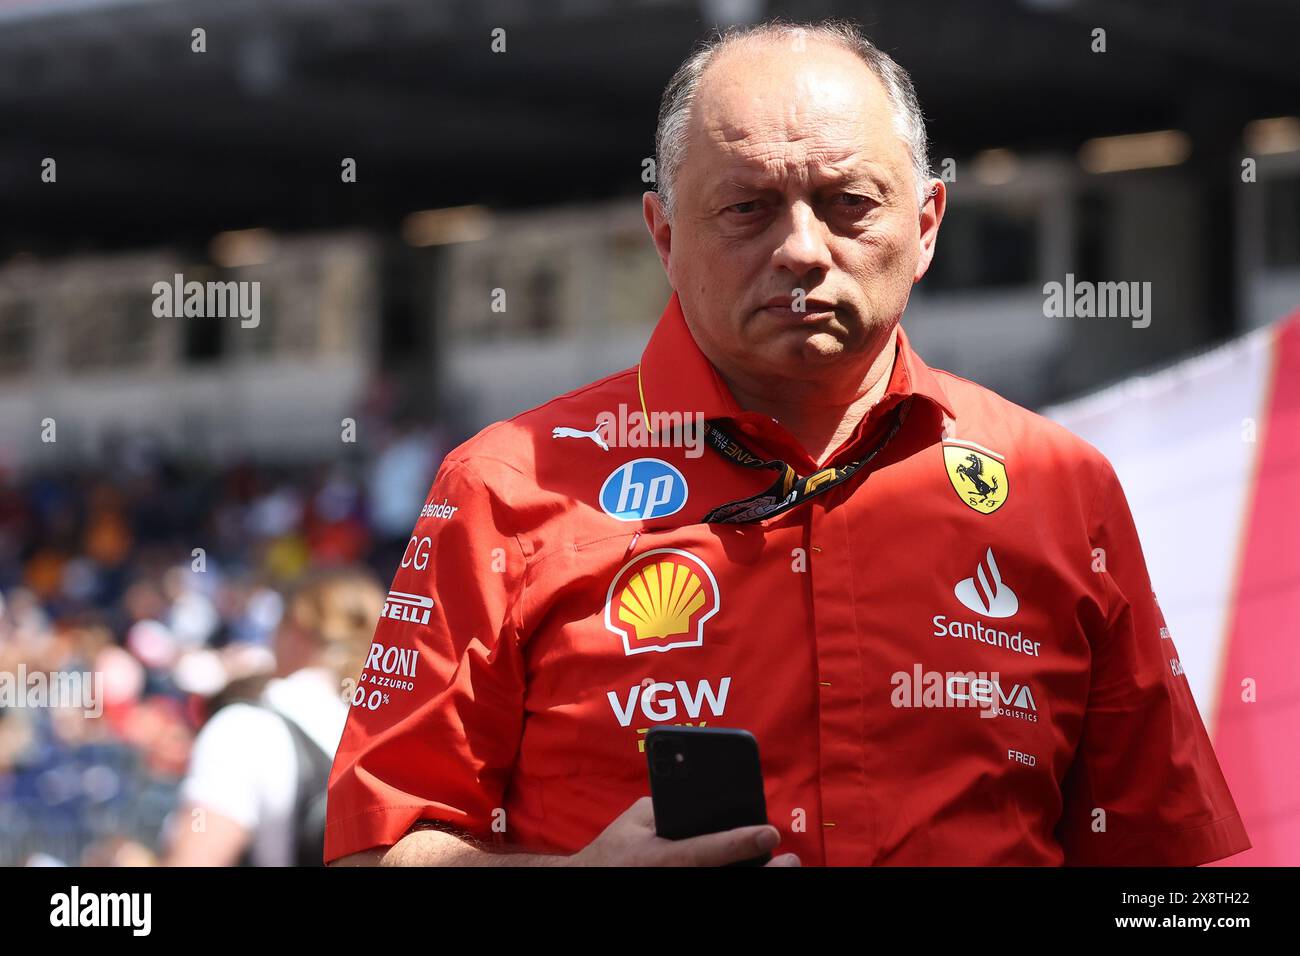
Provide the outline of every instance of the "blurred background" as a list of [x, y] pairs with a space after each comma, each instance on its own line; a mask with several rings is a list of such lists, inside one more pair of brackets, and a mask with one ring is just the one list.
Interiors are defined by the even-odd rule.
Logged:
[[[103, 716], [0, 699], [0, 864], [156, 863], [189, 804], [182, 784], [204, 723], [231, 699], [260, 699], [266, 677], [285, 677], [285, 594], [324, 568], [388, 584], [442, 454], [485, 425], [635, 362], [670, 292], [640, 216], [660, 92], [674, 69], [713, 25], [851, 16], [913, 75], [930, 127], [933, 165], [950, 192], [933, 268], [914, 293], [904, 323], [924, 359], [1058, 417], [1111, 455], [1131, 496], [1160, 598], [1256, 849], [1232, 862], [1300, 863], [1300, 792], [1291, 758], [1300, 744], [1300, 676], [1291, 662], [1300, 610], [1300, 485], [1296, 326], [1279, 321], [1300, 303], [1300, 9], [1292, 0], [1029, 0], [854, 2], [844, 0], [0, 0], [0, 673], [90, 673], [102, 677]], [[1044, 317], [1044, 285], [1075, 280], [1151, 282], [1153, 322]], [[154, 283], [260, 281], [260, 321], [156, 316]], [[1241, 680], [1268, 673], [1257, 700], [1242, 700]], [[507, 290], [509, 308], [494, 312], [492, 289]]]

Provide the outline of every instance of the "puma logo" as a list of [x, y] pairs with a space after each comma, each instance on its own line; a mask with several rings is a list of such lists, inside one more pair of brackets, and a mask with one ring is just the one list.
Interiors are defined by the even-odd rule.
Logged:
[[601, 434], [604, 423], [599, 421], [595, 428], [589, 431], [585, 431], [565, 426], [555, 427], [552, 432], [552, 438], [588, 438], [606, 452], [610, 451], [608, 443], [604, 439]]

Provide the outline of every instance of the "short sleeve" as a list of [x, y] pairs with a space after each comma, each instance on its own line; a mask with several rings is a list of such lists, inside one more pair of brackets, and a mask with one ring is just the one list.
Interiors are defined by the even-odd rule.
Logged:
[[1126, 498], [1109, 463], [1104, 461], [1091, 528], [1094, 568], [1102, 575], [1107, 607], [1104, 624], [1088, 635], [1092, 654], [1091, 685], [1078, 748], [1064, 783], [1063, 812], [1057, 830], [1067, 865], [1125, 865], [1192, 866], [1248, 850], [1250, 844], [1206, 732], [1172, 638], [1153, 593], [1138, 535]]
[[460, 460], [443, 463], [395, 575], [362, 672], [356, 684], [344, 733], [332, 767], [327, 802], [325, 862], [365, 849], [394, 844], [419, 820], [438, 821], [489, 839], [518, 748], [523, 722], [524, 677], [515, 618], [525, 559], [507, 519], [508, 489], [490, 489], [468, 463]]

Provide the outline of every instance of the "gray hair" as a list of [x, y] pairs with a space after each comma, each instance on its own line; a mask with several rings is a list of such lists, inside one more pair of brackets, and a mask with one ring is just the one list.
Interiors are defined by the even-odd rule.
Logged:
[[704, 40], [676, 71], [665, 89], [660, 105], [655, 141], [657, 190], [666, 214], [671, 218], [674, 204], [673, 183], [684, 159], [692, 106], [702, 75], [720, 51], [737, 43], [750, 40], [818, 40], [838, 45], [856, 54], [882, 83], [893, 108], [893, 128], [910, 150], [916, 183], [918, 205], [922, 204], [927, 194], [925, 186], [930, 174], [926, 126], [910, 75], [888, 55], [875, 46], [856, 25], [846, 20], [832, 19], [813, 24], [799, 25], [777, 19], [754, 25], [729, 28]]

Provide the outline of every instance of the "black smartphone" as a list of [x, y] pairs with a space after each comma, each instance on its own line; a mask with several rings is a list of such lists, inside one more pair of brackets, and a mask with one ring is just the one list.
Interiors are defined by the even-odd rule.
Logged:
[[[745, 730], [725, 728], [653, 727], [646, 734], [646, 748], [652, 801], [657, 835], [667, 839], [681, 839], [744, 826], [768, 823], [758, 746], [754, 736]], [[772, 858], [769, 852], [729, 866], [762, 866]]]

